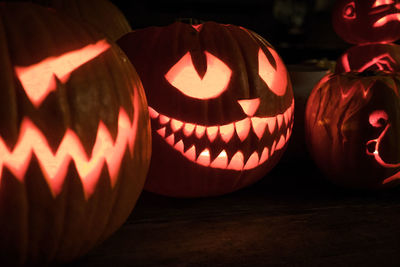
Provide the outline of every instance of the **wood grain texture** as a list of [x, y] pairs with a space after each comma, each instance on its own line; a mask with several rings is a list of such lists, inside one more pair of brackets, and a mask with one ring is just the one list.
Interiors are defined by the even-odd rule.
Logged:
[[143, 192], [135, 209], [124, 226], [108, 240], [85, 257], [73, 263], [73, 266], [248, 266], [400, 266], [400, 188], [379, 192], [361, 192], [351, 191], [336, 187], [321, 179], [321, 175], [311, 161], [291, 162], [287, 160], [275, 168], [265, 179], [250, 187], [222, 197], [195, 199], [178, 199], [163, 197]]

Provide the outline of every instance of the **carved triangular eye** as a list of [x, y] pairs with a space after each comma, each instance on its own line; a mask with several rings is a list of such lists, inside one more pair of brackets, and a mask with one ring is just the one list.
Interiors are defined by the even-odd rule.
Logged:
[[190, 52], [188, 52], [171, 68], [165, 76], [167, 81], [182, 93], [190, 97], [204, 100], [218, 97], [227, 89], [232, 73], [231, 69], [222, 61], [213, 55], [206, 51], [205, 54], [206, 55], [207, 69], [203, 78], [200, 77], [193, 64]]
[[50, 57], [45, 59], [40, 62], [30, 66], [24, 67], [16, 66], [15, 71], [28, 97], [36, 108], [39, 107], [42, 102], [50, 92], [56, 89], [55, 75], [63, 84], [67, 82], [72, 72], [84, 64], [95, 58], [107, 50], [110, 46], [104, 39], [94, 44], [88, 45], [80, 49], [71, 51], [56, 57]]
[[287, 81], [287, 72], [285, 66], [277, 53], [273, 49], [268, 47], [269, 52], [271, 53], [276, 63], [276, 67], [274, 68], [260, 47], [258, 54], [259, 75], [268, 86], [271, 91], [280, 97], [286, 93]]

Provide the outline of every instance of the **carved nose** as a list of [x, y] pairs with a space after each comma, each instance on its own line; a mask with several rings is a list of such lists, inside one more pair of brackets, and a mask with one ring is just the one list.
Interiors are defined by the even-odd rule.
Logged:
[[257, 110], [259, 106], [260, 102], [260, 99], [258, 98], [254, 98], [256, 99], [248, 99], [238, 100], [238, 102], [246, 115], [251, 116], [253, 116]]

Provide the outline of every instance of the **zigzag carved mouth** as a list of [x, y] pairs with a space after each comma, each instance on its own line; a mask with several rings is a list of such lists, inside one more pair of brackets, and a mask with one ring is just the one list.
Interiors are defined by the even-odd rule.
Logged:
[[[152, 127], [164, 141], [180, 153], [187, 159], [200, 165], [213, 168], [233, 170], [239, 171], [252, 169], [268, 161], [275, 153], [275, 152], [284, 148], [290, 137], [293, 123], [294, 100], [287, 110], [275, 116], [263, 117], [253, 116], [237, 121], [228, 124], [207, 126], [183, 121], [161, 114], [149, 106], [149, 111], [152, 122]], [[255, 139], [259, 142], [258, 149], [251, 151], [247, 149]], [[240, 148], [232, 151], [232, 147]]]
[[123, 157], [127, 147], [132, 155], [136, 133], [138, 114], [134, 113], [134, 120], [132, 123], [125, 111], [122, 107], [119, 112], [118, 123], [118, 133], [114, 142], [109, 131], [103, 122], [100, 121], [94, 146], [91, 155], [87, 155], [83, 146], [77, 134], [68, 128], [55, 153], [48, 143], [45, 134], [28, 118], [23, 119], [17, 144], [10, 150], [0, 135], [0, 179], [1, 181], [3, 167], [6, 167], [18, 180], [23, 181], [33, 155], [37, 158], [43, 174], [49, 184], [53, 194], [57, 195], [61, 190], [62, 185], [67, 175], [68, 167], [72, 160], [80, 177], [87, 198], [93, 193], [97, 181], [100, 176], [103, 166], [107, 165], [112, 187], [116, 182]]

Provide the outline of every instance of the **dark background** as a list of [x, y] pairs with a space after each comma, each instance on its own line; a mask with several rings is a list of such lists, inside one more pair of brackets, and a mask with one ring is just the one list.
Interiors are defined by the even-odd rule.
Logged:
[[[126, 222], [114, 235], [83, 258], [70, 265], [75, 266], [364, 266], [400, 266], [400, 188], [376, 192], [355, 191], [335, 186], [325, 179], [308, 155], [301, 138], [302, 124], [302, 105], [296, 101], [295, 128], [288, 149], [280, 162], [265, 178], [253, 185], [233, 193], [222, 196], [196, 199], [177, 199], [160, 196], [147, 192], [142, 193], [134, 210]], [[209, 0], [187, 1], [127, 1], [113, 0], [125, 15], [134, 30], [154, 25], [163, 26], [178, 20], [194, 19], [239, 25], [259, 33], [275, 47], [286, 64], [299, 64], [312, 59], [322, 59], [335, 60], [349, 45], [339, 39], [333, 30], [330, 16], [333, 0], [273, 0], [213, 1]], [[293, 155], [293, 146], [297, 149]]]
[[177, 20], [184, 20], [193, 19], [203, 21], [215, 21], [221, 23], [242, 26], [252, 30], [263, 36], [276, 48], [283, 58], [286, 64], [295, 64], [305, 60], [319, 58], [336, 59], [348, 45], [336, 36], [331, 25], [331, 10], [335, 0], [252, 0], [234, 1], [222, 0], [216, 1], [206, 0], [176, 1], [178, 0], [155, 2], [157, 1], [145, 1], [113, 0], [112, 2], [125, 14], [133, 29], [138, 29], [156, 25], [161, 26], [170, 24]]

